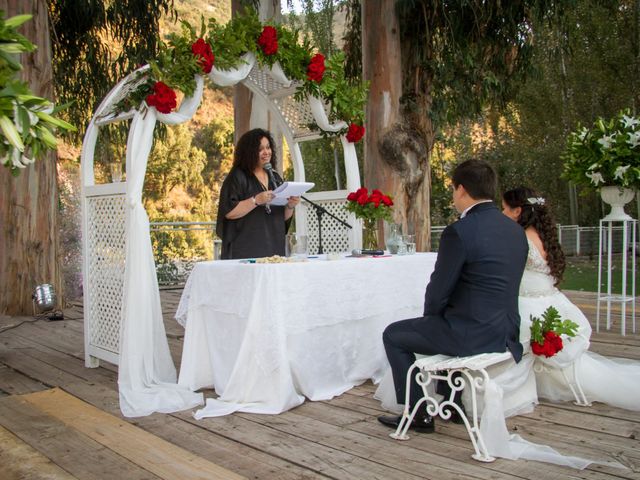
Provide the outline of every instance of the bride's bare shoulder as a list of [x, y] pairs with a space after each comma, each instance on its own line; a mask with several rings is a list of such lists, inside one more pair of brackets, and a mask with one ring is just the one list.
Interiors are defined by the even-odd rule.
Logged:
[[530, 226], [525, 231], [526, 236], [537, 249], [540, 253], [543, 258], [546, 259], [546, 252], [542, 241], [538, 232], [534, 227]]

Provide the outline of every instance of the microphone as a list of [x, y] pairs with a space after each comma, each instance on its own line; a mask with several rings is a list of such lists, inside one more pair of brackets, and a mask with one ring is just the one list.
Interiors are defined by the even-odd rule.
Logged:
[[271, 181], [276, 188], [279, 186], [279, 185], [276, 180], [271, 163], [267, 163], [262, 166], [262, 167], [267, 173]]
[[353, 249], [352, 251], [352, 255], [356, 256], [363, 255], [384, 255], [384, 251], [382, 250], [378, 250], [358, 249]]

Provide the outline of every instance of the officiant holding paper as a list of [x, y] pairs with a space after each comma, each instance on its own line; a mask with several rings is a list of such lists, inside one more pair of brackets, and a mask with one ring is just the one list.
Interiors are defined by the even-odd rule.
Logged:
[[256, 258], [277, 255], [285, 256], [285, 236], [296, 206], [300, 202], [300, 197], [289, 197], [283, 205], [271, 204], [277, 195], [273, 192], [283, 181], [277, 171], [277, 159], [274, 141], [270, 132], [262, 129], [253, 129], [243, 135], [239, 140], [235, 149], [233, 166], [223, 183], [220, 194], [216, 228], [217, 235], [222, 241], [222, 259]]

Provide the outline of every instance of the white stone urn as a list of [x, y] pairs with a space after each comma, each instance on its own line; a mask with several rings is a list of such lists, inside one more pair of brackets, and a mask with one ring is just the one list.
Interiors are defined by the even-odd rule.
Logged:
[[630, 220], [633, 218], [624, 211], [624, 205], [630, 202], [634, 198], [635, 192], [633, 189], [615, 186], [605, 186], [601, 188], [601, 197], [604, 202], [611, 206], [611, 211], [602, 219], [606, 221], [619, 221]]

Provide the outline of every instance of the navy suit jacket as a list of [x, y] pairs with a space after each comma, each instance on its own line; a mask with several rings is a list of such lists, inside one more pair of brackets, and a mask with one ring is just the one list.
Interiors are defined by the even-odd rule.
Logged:
[[528, 252], [528, 245], [523, 228], [500, 212], [494, 202], [477, 204], [469, 210], [465, 217], [448, 226], [442, 233], [436, 264], [425, 293], [424, 316], [414, 320], [413, 327], [430, 339], [430, 343], [438, 346], [439, 353], [455, 356], [466, 356], [484, 353], [510, 351], [517, 362], [521, 359], [523, 348], [519, 341], [520, 318], [518, 311], [518, 291]]

